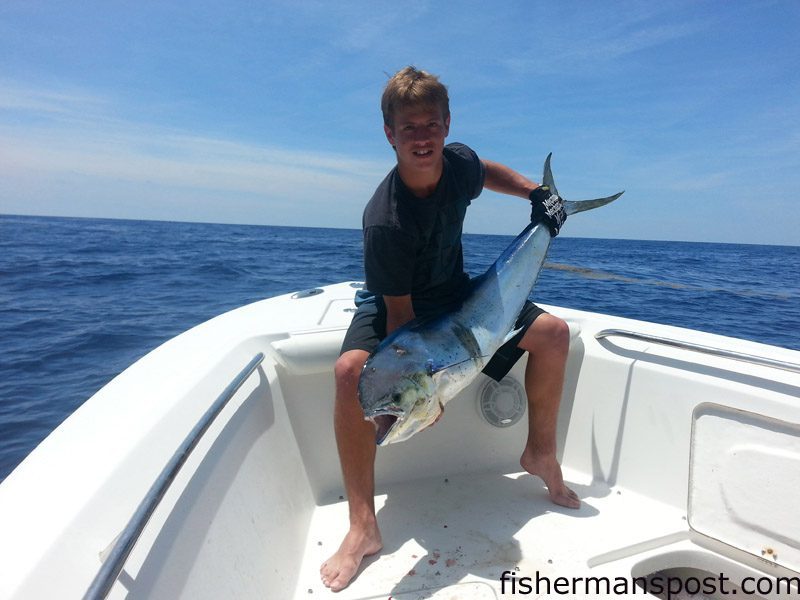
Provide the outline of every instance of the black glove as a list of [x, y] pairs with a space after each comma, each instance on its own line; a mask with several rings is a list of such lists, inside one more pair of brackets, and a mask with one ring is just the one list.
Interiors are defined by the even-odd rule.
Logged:
[[557, 236], [567, 217], [564, 207], [564, 202], [562, 198], [551, 192], [548, 186], [543, 185], [534, 189], [529, 196], [532, 206], [531, 221], [535, 223], [544, 223], [550, 230], [552, 237]]

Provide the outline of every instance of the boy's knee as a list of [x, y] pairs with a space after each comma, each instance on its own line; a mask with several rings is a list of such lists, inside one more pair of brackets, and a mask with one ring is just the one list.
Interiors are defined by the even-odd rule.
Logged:
[[555, 344], [556, 344], [560, 347], [568, 349], [570, 338], [570, 333], [569, 326], [564, 320], [557, 317], [552, 317], [550, 325], [551, 332], [551, 336]]
[[549, 314], [543, 314], [533, 323], [525, 337], [527, 338], [525, 349], [534, 353], [543, 351], [556, 352], [566, 354], [569, 349], [570, 333], [568, 324], [564, 320]]
[[356, 386], [360, 377], [361, 372], [368, 356], [368, 353], [361, 351], [349, 351], [341, 355], [337, 360], [334, 367], [334, 373], [337, 386]]

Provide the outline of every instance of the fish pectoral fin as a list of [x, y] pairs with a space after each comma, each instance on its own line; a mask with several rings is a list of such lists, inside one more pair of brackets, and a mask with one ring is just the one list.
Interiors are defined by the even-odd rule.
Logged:
[[512, 339], [517, 335], [523, 331], [524, 327], [520, 327], [509, 332], [504, 339], [501, 344], [501, 346], [506, 343], [508, 342]]
[[485, 360], [490, 357], [486, 355], [479, 355], [481, 356], [472, 357], [462, 360], [450, 363], [435, 363], [432, 361], [428, 361], [427, 368], [428, 375], [432, 376], [458, 366], [472, 361], [481, 359]]

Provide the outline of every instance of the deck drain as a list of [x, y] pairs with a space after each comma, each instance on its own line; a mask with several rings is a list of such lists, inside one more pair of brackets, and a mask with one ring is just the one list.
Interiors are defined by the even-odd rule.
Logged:
[[479, 411], [486, 421], [490, 424], [497, 427], [508, 427], [518, 422], [524, 413], [527, 403], [527, 397], [523, 386], [515, 379], [511, 377], [506, 377], [499, 382], [490, 379], [481, 390], [478, 396]]

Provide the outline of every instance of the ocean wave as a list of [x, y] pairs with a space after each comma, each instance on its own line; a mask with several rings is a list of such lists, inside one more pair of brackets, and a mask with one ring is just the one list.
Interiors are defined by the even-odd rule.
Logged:
[[[364, 279], [361, 231], [0, 216], [0, 424], [8, 414], [11, 427], [0, 432], [0, 479], [61, 420], [123, 369], [167, 339], [220, 313], [263, 298], [339, 281]], [[548, 262], [534, 291], [537, 302], [693, 328], [800, 349], [800, 283], [795, 273], [800, 260], [799, 248], [558, 238], [552, 243]], [[484, 272], [513, 238], [506, 236], [464, 236], [465, 264], [473, 276]]]
[[615, 281], [623, 283], [659, 287], [680, 290], [688, 290], [697, 292], [724, 293], [745, 297], [785, 300], [792, 298], [792, 294], [785, 292], [775, 292], [743, 288], [734, 289], [718, 286], [708, 286], [686, 283], [628, 276], [601, 270], [560, 263], [545, 263], [544, 269], [565, 272], [589, 279], [609, 281]]

